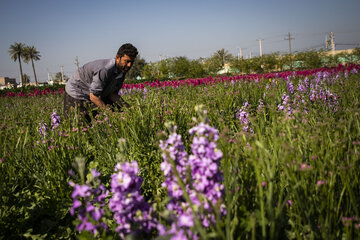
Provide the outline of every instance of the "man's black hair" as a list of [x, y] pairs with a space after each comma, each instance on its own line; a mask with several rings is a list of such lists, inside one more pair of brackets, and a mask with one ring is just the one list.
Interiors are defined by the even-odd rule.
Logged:
[[124, 44], [119, 48], [117, 54], [121, 57], [125, 55], [123, 54], [125, 54], [131, 58], [131, 59], [135, 59], [138, 54], [138, 52], [137, 48], [132, 45], [133, 44], [127, 43], [125, 44]]

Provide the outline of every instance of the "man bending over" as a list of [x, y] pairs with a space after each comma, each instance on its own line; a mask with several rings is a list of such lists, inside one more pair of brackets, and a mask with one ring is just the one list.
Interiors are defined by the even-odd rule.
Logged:
[[81, 114], [83, 114], [86, 120], [90, 123], [91, 119], [88, 109], [90, 107], [98, 107], [105, 110], [108, 106], [117, 107], [129, 106], [118, 94], [119, 90], [122, 88], [126, 73], [130, 70], [138, 53], [137, 48], [130, 43], [126, 43], [119, 48], [117, 53], [115, 59], [105, 59], [92, 61], [79, 68], [75, 73], [68, 81], [65, 87], [64, 104], [64, 109], [65, 117], [67, 117], [70, 107], [77, 107]]

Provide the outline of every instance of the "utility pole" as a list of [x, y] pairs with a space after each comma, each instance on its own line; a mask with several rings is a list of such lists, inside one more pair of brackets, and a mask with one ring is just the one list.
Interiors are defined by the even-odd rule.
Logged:
[[61, 70], [61, 82], [64, 82], [64, 77], [63, 70], [63, 66], [60, 66]]
[[325, 38], [325, 49], [328, 50], [328, 36], [326, 33]]
[[289, 49], [290, 57], [292, 55], [291, 46], [291, 40], [294, 40], [294, 38], [292, 38], [290, 32], [288, 34], [288, 38], [286, 38], [284, 39], [289, 41]]
[[331, 47], [332, 55], [335, 56], [335, 50], [334, 35], [332, 31], [330, 35], [331, 39]]
[[265, 40], [263, 39], [257, 39], [258, 42], [259, 40], [260, 52], [260, 57], [262, 57], [262, 40]]
[[76, 56], [75, 61], [76, 69], [79, 70], [79, 65], [78, 56]]
[[239, 59], [243, 59], [243, 52], [241, 51], [248, 49], [246, 48], [239, 48]]
[[[243, 48], [237, 47], [239, 49], [238, 60], [242, 59], [243, 58], [242, 49]], [[245, 47], [245, 49], [246, 49], [246, 48]]]
[[290, 32], [288, 34], [288, 38], [286, 38], [284, 39], [289, 41], [289, 47], [290, 61], [290, 69], [292, 69], [292, 57], [291, 44], [291, 40], [294, 40], [294, 38], [292, 38]]

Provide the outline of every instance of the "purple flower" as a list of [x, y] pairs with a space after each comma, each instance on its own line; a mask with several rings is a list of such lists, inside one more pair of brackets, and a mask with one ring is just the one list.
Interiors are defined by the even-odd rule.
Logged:
[[74, 191], [72, 193], [71, 197], [74, 199], [81, 197], [89, 197], [91, 194], [91, 189], [88, 185], [84, 184], [86, 185], [80, 185], [76, 184], [74, 187]]
[[180, 216], [178, 220], [179, 220], [178, 225], [178, 226], [183, 227], [192, 227], [194, 225], [193, 216], [185, 214], [184, 214]]
[[265, 106], [264, 105], [264, 101], [260, 99], [259, 102], [258, 108], [256, 109], [260, 112], [263, 111]]
[[306, 92], [307, 88], [305, 84], [306, 83], [303, 83], [300, 79], [297, 90], [299, 92]]
[[278, 104], [278, 110], [283, 112], [290, 116], [292, 113], [292, 108], [290, 102], [290, 97], [288, 95], [284, 94], [283, 94], [282, 98], [283, 102], [280, 104]]
[[60, 124], [61, 122], [60, 120], [60, 116], [56, 113], [58, 112], [54, 111], [53, 112], [51, 116], [51, 120], [52, 130], [53, 132], [55, 128], [56, 129]]
[[246, 132], [253, 133], [253, 131], [251, 127], [251, 122], [249, 118], [248, 119], [248, 114], [247, 110], [249, 106], [248, 102], [245, 102], [243, 106], [240, 110], [238, 110], [236, 114], [236, 118], [240, 120], [241, 125], [243, 126], [243, 130]]
[[39, 130], [40, 134], [42, 137], [42, 139], [46, 136], [48, 131], [47, 124], [45, 123], [39, 123]]
[[294, 87], [291, 81], [288, 81], [287, 83], [287, 87], [288, 93], [289, 91], [292, 95], [294, 92]]

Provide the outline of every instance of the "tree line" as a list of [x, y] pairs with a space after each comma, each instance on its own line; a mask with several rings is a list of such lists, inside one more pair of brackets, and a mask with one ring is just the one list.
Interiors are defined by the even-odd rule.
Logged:
[[[159, 79], [159, 80], [174, 79], [197, 78], [212, 75], [226, 74], [230, 75], [239, 74], [262, 73], [291, 70], [301, 70], [335, 66], [339, 64], [350, 63], [360, 63], [360, 48], [356, 48], [350, 53], [343, 52], [333, 55], [329, 52], [324, 50], [315, 51], [315, 50], [304, 52], [298, 52], [292, 55], [288, 54], [273, 53], [247, 59], [234, 56], [224, 49], [219, 50], [214, 53], [208, 58], [201, 58], [194, 60], [189, 59], [185, 56], [168, 58], [155, 62], [147, 63], [143, 58], [139, 57], [135, 61], [134, 65], [127, 75], [128, 79], [132, 80], [141, 79], [148, 81]], [[227, 68], [227, 71], [219, 72]]]
[[[310, 69], [333, 66], [341, 63], [360, 62], [360, 48], [356, 48], [350, 53], [341, 53], [333, 55], [327, 51], [323, 50], [316, 51], [298, 52], [292, 55], [288, 54], [273, 53], [247, 59], [234, 56], [224, 49], [219, 50], [215, 52], [208, 58], [200, 58], [193, 60], [183, 56], [168, 58], [155, 62], [147, 62], [140, 56], [137, 57], [133, 66], [127, 75], [127, 79], [131, 81], [145, 80], [144, 81], [175, 79], [198, 78], [213, 75], [221, 74], [220, 70], [227, 69], [223, 74], [240, 74], [259, 73], [290, 70], [295, 70]], [[29, 83], [29, 76], [22, 73], [21, 58], [26, 64], [31, 60], [36, 85], [38, 83], [35, 70], [34, 61], [40, 60], [41, 55], [34, 46], [26, 46], [25, 44], [16, 42], [10, 46], [9, 53], [12, 59], [19, 62], [20, 76], [20, 84]], [[58, 77], [62, 74], [57, 73]]]

